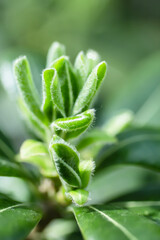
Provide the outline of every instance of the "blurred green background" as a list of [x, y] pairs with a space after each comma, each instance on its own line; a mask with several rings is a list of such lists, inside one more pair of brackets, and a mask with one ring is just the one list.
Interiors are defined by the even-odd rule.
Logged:
[[96, 105], [98, 117], [97, 122], [101, 124], [122, 109], [131, 109], [135, 114], [134, 124], [160, 126], [160, 51], [160, 0], [154, 0], [83, 0], [29, 0], [25, 1], [19, 0], [0, 0], [0, 76], [2, 80], [0, 90], [0, 126], [2, 130], [12, 141], [16, 149], [18, 149], [23, 140], [27, 137], [27, 133], [21, 120], [16, 104], [15, 86], [12, 80], [12, 61], [20, 55], [26, 54], [31, 62], [31, 66], [35, 81], [40, 91], [41, 88], [41, 72], [45, 65], [46, 52], [53, 41], [58, 41], [66, 45], [68, 55], [70, 55], [72, 62], [80, 50], [85, 50], [91, 48], [99, 52], [102, 58], [107, 61], [109, 66], [107, 79], [104, 83]]

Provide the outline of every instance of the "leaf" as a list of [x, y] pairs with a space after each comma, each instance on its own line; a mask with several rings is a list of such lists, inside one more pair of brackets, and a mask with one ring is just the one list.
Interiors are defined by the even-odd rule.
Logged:
[[[53, 88], [53, 84], [52, 87], [53, 92], [57, 91], [57, 96], [58, 95], [60, 91], [59, 89], [61, 89], [65, 111], [65, 112], [67, 116], [70, 115], [71, 109], [72, 109], [73, 101], [73, 94], [71, 80], [69, 69], [69, 62], [68, 57], [64, 56], [61, 57], [52, 63], [51, 67], [56, 69], [58, 78], [57, 81], [58, 82], [56, 85], [56, 86], [59, 85], [59, 86], [60, 87]], [[54, 94], [55, 93], [52, 93], [52, 97]], [[58, 88], [58, 92], [57, 89]]]
[[77, 77], [78, 75], [79, 83], [79, 88], [81, 89], [83, 86], [87, 78], [93, 69], [98, 63], [100, 59], [98, 53], [92, 50], [89, 50], [86, 55], [85, 55], [83, 51], [79, 52], [76, 58], [74, 68], [75, 66]]
[[89, 185], [88, 191], [90, 192], [90, 197], [89, 204], [100, 204], [108, 202], [118, 198], [126, 194], [131, 193], [143, 187], [147, 186], [152, 183], [155, 184], [159, 184], [160, 180], [159, 172], [155, 172], [148, 169], [136, 166], [120, 165], [115, 165], [117, 166], [112, 166], [105, 168], [100, 169], [96, 169], [94, 176], [90, 184]]
[[96, 66], [91, 73], [85, 83], [75, 103], [73, 110], [73, 114], [75, 115], [85, 110], [88, 108], [93, 98], [101, 83], [104, 78], [106, 71], [106, 69], [107, 67], [105, 62], [102, 62]]
[[20, 98], [19, 101], [19, 106], [23, 114], [25, 120], [30, 129], [34, 132], [36, 136], [43, 140], [49, 141], [47, 140], [51, 137], [50, 136], [49, 128], [42, 122], [31, 112], [30, 112], [24, 103]]
[[86, 188], [88, 185], [92, 175], [93, 175], [93, 172], [95, 168], [95, 165], [93, 161], [91, 160], [83, 160], [85, 161], [81, 161], [79, 167], [80, 174], [82, 182], [82, 188]]
[[107, 144], [115, 143], [117, 141], [115, 137], [108, 135], [104, 130], [99, 128], [96, 128], [92, 130], [91, 131], [86, 133], [78, 142], [76, 146], [78, 150], [81, 150], [89, 146], [96, 145], [103, 145], [109, 143]]
[[58, 42], [53, 42], [50, 48], [49, 49], [47, 57], [47, 67], [51, 67], [50, 66], [54, 60], [55, 60], [63, 55], [65, 55], [66, 50], [64, 45], [63, 45]]
[[67, 134], [66, 137], [67, 138], [77, 137], [77, 136], [81, 134], [85, 131], [86, 131], [88, 127], [92, 124], [95, 115], [95, 111], [94, 109], [90, 109], [78, 115], [66, 118], [61, 118], [54, 121], [51, 125], [51, 126], [56, 133], [62, 131]]
[[12, 146], [8, 138], [4, 135], [2, 131], [0, 129], [0, 155], [1, 157], [5, 157], [11, 160], [12, 161], [14, 160], [15, 154]]
[[103, 167], [115, 164], [132, 164], [141, 166], [146, 167], [152, 169], [156, 171], [160, 171], [160, 160], [159, 162], [160, 156], [160, 134], [148, 134], [147, 132], [140, 135], [129, 137], [118, 143], [112, 146], [108, 149], [108, 147], [104, 147], [97, 157], [97, 164], [103, 168]]
[[50, 120], [52, 116], [53, 107], [53, 104], [51, 96], [50, 88], [51, 88], [52, 79], [54, 78], [55, 70], [53, 69], [45, 69], [42, 74], [42, 82], [43, 92], [43, 96], [42, 109], [45, 114], [46, 112], [46, 114], [49, 118]]
[[49, 154], [47, 147], [41, 142], [40, 142], [33, 140], [29, 139], [31, 140], [26, 140], [22, 145], [20, 149], [20, 157], [22, 161], [25, 161], [34, 164], [40, 168], [42, 174], [47, 177], [51, 177], [55, 175], [55, 169], [51, 160]]
[[37, 96], [37, 95], [32, 78], [29, 64], [27, 58], [24, 56], [19, 58], [14, 62], [14, 73], [17, 83], [18, 88], [22, 98], [27, 108], [40, 120], [44, 123], [47, 124], [47, 120], [44, 115], [41, 111], [38, 103]]
[[71, 234], [77, 231], [77, 226], [75, 221], [70, 219], [55, 219], [57, 220], [52, 220], [47, 226], [42, 233], [43, 238], [49, 240], [58, 240], [62, 239], [67, 240], [67, 239], [69, 240], [71, 238], [67, 238], [65, 237], [70, 237], [70, 233]]
[[21, 240], [26, 238], [33, 228], [37, 225], [41, 218], [41, 213], [39, 209], [33, 205], [31, 204], [27, 204], [16, 202], [8, 198], [3, 195], [0, 195], [0, 233], [1, 239], [5, 240], [12, 239]]
[[70, 186], [75, 187], [81, 187], [81, 180], [80, 178], [78, 166], [79, 166], [79, 155], [75, 148], [66, 142], [61, 138], [55, 135], [54, 135], [50, 143], [49, 150], [50, 148], [51, 155], [57, 171], [61, 179]]
[[[88, 240], [90, 239], [97, 240], [101, 239], [102, 240], [110, 239], [115, 240], [123, 240], [127, 239], [132, 240], [148, 240], [152, 239], [155, 240], [159, 239], [160, 233], [160, 225], [159, 227], [160, 217], [159, 213], [160, 207], [160, 202], [128, 202], [124, 203], [109, 204], [105, 206], [85, 207], [78, 208], [74, 206], [73, 210], [84, 239]], [[145, 234], [143, 233], [145, 228]]]
[[7, 161], [6, 159], [0, 159], [0, 176], [16, 177], [23, 178], [27, 179], [31, 181], [39, 181], [40, 175], [37, 175], [37, 171], [35, 171], [35, 169], [28, 165], [24, 165], [16, 162]]
[[116, 135], [122, 131], [131, 124], [131, 123], [133, 119], [133, 114], [130, 110], [122, 112], [117, 115], [113, 117], [108, 121], [107, 122], [103, 127], [103, 128], [107, 133], [107, 134], [111, 136], [115, 136]]
[[68, 197], [72, 199], [72, 200], [76, 205], [83, 206], [88, 200], [89, 195], [88, 191], [82, 189], [79, 189], [71, 191], [66, 194]]
[[60, 83], [57, 73], [56, 69], [55, 72], [54, 76], [52, 80], [51, 87], [50, 92], [51, 90], [51, 97], [53, 102], [57, 109], [62, 115], [63, 116], [65, 117], [66, 115], [64, 105], [64, 101], [62, 95]]

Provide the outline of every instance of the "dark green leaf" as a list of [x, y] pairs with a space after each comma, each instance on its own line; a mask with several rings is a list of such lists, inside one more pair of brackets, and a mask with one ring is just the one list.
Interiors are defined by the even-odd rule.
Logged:
[[0, 155], [1, 157], [5, 157], [11, 160], [12, 161], [14, 160], [15, 154], [12, 146], [8, 138], [3, 134], [1, 130], [0, 131]]
[[21, 240], [26, 238], [27, 236], [40, 220], [41, 218], [41, 212], [35, 206], [28, 204], [19, 203], [12, 200], [2, 195], [0, 195], [0, 238], [4, 240]]
[[[79, 208], [75, 207], [73, 209], [76, 219], [83, 235], [86, 240], [92, 239], [95, 240], [100, 240], [98, 239], [104, 240], [108, 239], [113, 240], [152, 240], [158, 240], [160, 235], [160, 213], [159, 215], [160, 207], [160, 202], [128, 202], [122, 203], [110, 204], [105, 206], [87, 207], [83, 207]], [[145, 233], [143, 232], [145, 228]]]
[[129, 137], [125, 138], [118, 143], [114, 145], [109, 148], [108, 147], [104, 147], [97, 157], [97, 165], [103, 167], [115, 164], [132, 164], [141, 166], [153, 169], [153, 170], [160, 171], [160, 135], [158, 132], [154, 134], [154, 130], [153, 133], [143, 132], [139, 133], [137, 136], [132, 133], [132, 137]]
[[81, 187], [81, 181], [78, 166], [79, 168], [79, 155], [75, 148], [66, 142], [61, 138], [55, 135], [54, 135], [51, 141], [50, 146], [49, 148], [57, 171], [61, 179], [66, 182], [69, 186], [76, 187]]

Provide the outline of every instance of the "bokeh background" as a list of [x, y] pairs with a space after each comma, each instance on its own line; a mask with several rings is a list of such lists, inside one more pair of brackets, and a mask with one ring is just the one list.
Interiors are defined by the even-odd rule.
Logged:
[[[98, 117], [96, 123], [100, 125], [123, 109], [129, 109], [133, 111], [135, 115], [134, 120], [135, 125], [160, 127], [160, 0], [54, 0], [0, 0], [0, 128], [3, 132], [11, 141], [17, 152], [23, 140], [30, 135], [26, 129], [18, 110], [16, 103], [16, 88], [13, 80], [12, 67], [13, 60], [19, 56], [24, 54], [28, 56], [36, 85], [41, 92], [41, 73], [45, 65], [47, 50], [53, 41], [58, 41], [66, 45], [68, 54], [73, 62], [76, 55], [80, 50], [86, 51], [89, 47], [99, 52], [102, 58], [108, 62], [108, 76], [101, 89], [96, 105]], [[1, 187], [9, 188], [10, 183], [6, 182], [3, 184], [1, 179]]]

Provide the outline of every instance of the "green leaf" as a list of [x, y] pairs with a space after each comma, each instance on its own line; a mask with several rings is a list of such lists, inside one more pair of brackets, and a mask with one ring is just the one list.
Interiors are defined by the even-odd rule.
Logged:
[[[57, 96], [59, 94], [60, 91], [59, 89], [61, 89], [62, 97], [63, 97], [63, 103], [64, 103], [65, 112], [67, 116], [70, 115], [71, 109], [72, 109], [72, 105], [73, 105], [73, 91], [72, 91], [71, 76], [70, 76], [70, 72], [69, 72], [69, 60], [68, 60], [68, 57], [65, 56], [60, 57], [60, 58], [53, 62], [53, 64], [50, 66], [56, 69], [58, 78], [56, 82], [58, 82], [58, 83], [56, 83], [56, 88], [54, 88], [54, 86], [52, 85], [51, 90], [54, 91], [54, 93], [52, 93], [53, 98], [56, 91], [57, 91]], [[59, 85], [59, 87], [57, 87], [57, 85]], [[58, 91], [57, 91], [57, 88], [58, 88]]]
[[22, 99], [19, 99], [19, 106], [26, 122], [29, 128], [34, 132], [36, 136], [43, 140], [49, 141], [47, 140], [50, 139], [50, 135], [49, 128], [42, 122], [31, 112], [29, 110], [24, 103]]
[[113, 166], [105, 168], [100, 169], [96, 169], [94, 176], [89, 186], [88, 191], [89, 189], [91, 200], [90, 198], [89, 204], [101, 204], [106, 202], [111, 201], [126, 194], [131, 193], [143, 187], [147, 186], [152, 183], [155, 184], [159, 184], [160, 180], [160, 177], [158, 172], [152, 171], [148, 169], [136, 166], [120, 165], [115, 165], [117, 166]]
[[51, 177], [55, 175], [55, 169], [51, 160], [49, 154], [47, 147], [41, 142], [40, 142], [33, 140], [26, 140], [22, 145], [20, 149], [20, 157], [22, 161], [25, 161], [34, 164], [40, 168], [43, 175], [47, 177]]
[[76, 146], [78, 150], [81, 150], [85, 148], [90, 146], [93, 147], [92, 145], [94, 145], [94, 148], [95, 146], [100, 144], [102, 147], [103, 145], [109, 143], [107, 144], [115, 143], [117, 141], [115, 137], [108, 135], [104, 130], [99, 128], [96, 128], [91, 131], [86, 133], [78, 142]]
[[100, 58], [99, 54], [95, 51], [90, 49], [91, 50], [88, 50], [86, 55], [87, 63], [87, 67], [86, 65], [87, 69], [87, 78], [88, 76], [92, 71], [95, 66], [100, 62]]
[[98, 53], [92, 50], [89, 50], [86, 55], [85, 55], [83, 51], [79, 52], [76, 58], [74, 68], [75, 66], [76, 73], [78, 77], [79, 81], [79, 88], [81, 89], [83, 86], [88, 76], [96, 65], [97, 65], [100, 59]]
[[54, 78], [55, 70], [53, 69], [46, 69], [43, 71], [42, 78], [43, 94], [43, 98], [42, 109], [45, 114], [46, 112], [46, 114], [49, 118], [50, 120], [52, 116], [53, 107], [53, 104], [51, 96], [51, 87], [52, 79]]
[[40, 176], [36, 174], [38, 173], [28, 165], [27, 166], [16, 162], [12, 162], [5, 159], [0, 158], [0, 176], [15, 177], [24, 178], [32, 181], [36, 181], [39, 180]]
[[8, 138], [4, 135], [2, 131], [0, 129], [0, 155], [1, 157], [5, 157], [11, 160], [12, 161], [14, 160], [15, 154], [12, 146]]
[[[132, 240], [155, 240], [159, 239], [160, 233], [160, 228], [159, 224], [160, 220], [160, 213], [159, 215], [160, 207], [160, 202], [128, 202], [122, 203], [109, 204], [105, 206], [85, 207], [77, 208], [79, 207], [74, 207], [73, 210], [84, 239], [88, 240], [90, 239], [97, 240], [101, 239], [102, 240], [110, 239], [115, 240], [123, 240], [127, 239]], [[145, 234], [143, 233], [145, 228]]]
[[130, 125], [133, 119], [133, 114], [130, 110], [122, 112], [117, 115], [113, 117], [108, 121], [107, 122], [103, 127], [103, 128], [107, 133], [108, 134], [111, 136], [115, 136], [116, 135], [122, 131]]
[[82, 189], [79, 189], [71, 191], [66, 194], [68, 197], [72, 199], [72, 200], [76, 205], [83, 206], [88, 200], [89, 195], [88, 191]]
[[37, 225], [41, 218], [41, 214], [40, 210], [36, 207], [30, 204], [27, 204], [16, 202], [8, 198], [3, 195], [0, 195], [0, 235], [1, 239], [5, 240], [9, 240], [14, 239], [19, 240], [26, 239], [26, 238], [33, 228]]
[[160, 135], [159, 133], [155, 134], [147, 133], [147, 130], [146, 132], [130, 137], [129, 136], [118, 143], [114, 145], [109, 148], [108, 147], [104, 147], [98, 155], [97, 158], [97, 163], [99, 167], [99, 164], [102, 168], [106, 166], [117, 164], [132, 164], [141, 166], [149, 168], [158, 171], [160, 171], [160, 160], [159, 162], [160, 156]]
[[21, 96], [27, 108], [40, 120], [44, 123], [47, 124], [47, 120], [42, 112], [41, 112], [37, 98], [37, 95], [32, 78], [29, 64], [27, 58], [25, 56], [18, 58], [14, 63], [14, 73]]
[[65, 117], [66, 115], [65, 113], [64, 102], [61, 90], [60, 82], [59, 78], [57, 74], [57, 73], [56, 69], [55, 72], [54, 76], [52, 80], [51, 87], [50, 92], [51, 90], [51, 97], [54, 104], [56, 108], [62, 115], [63, 116]]
[[[42, 233], [43, 239], [48, 240], [61, 240], [59, 239], [67, 240], [71, 239], [69, 235], [77, 231], [77, 226], [75, 221], [70, 219], [54, 219], [49, 223]], [[75, 239], [77, 240], [77, 238], [72, 238]]]
[[96, 66], [91, 73], [85, 83], [75, 103], [73, 110], [73, 114], [75, 115], [87, 109], [89, 106], [101, 83], [104, 78], [106, 71], [106, 69], [107, 67], [105, 62], [102, 62]]
[[92, 175], [93, 175], [93, 172], [95, 168], [95, 165], [93, 161], [91, 160], [83, 160], [85, 161], [81, 161], [79, 167], [80, 174], [82, 182], [82, 188], [86, 188], [88, 185]]
[[65, 46], [63, 45], [58, 42], [53, 42], [50, 48], [49, 49], [47, 57], [47, 67], [51, 67], [50, 66], [53, 62], [55, 60], [63, 55], [65, 55], [66, 49], [65, 51]]
[[62, 131], [68, 134], [67, 135], [66, 138], [69, 138], [76, 137], [84, 132], [92, 123], [95, 115], [95, 111], [94, 109], [90, 109], [78, 115], [71, 117], [65, 118], [61, 118], [54, 121], [51, 126], [54, 130], [57, 134], [58, 133], [61, 131]]
[[59, 137], [55, 135], [54, 135], [50, 143], [49, 150], [50, 148], [51, 155], [57, 171], [61, 179], [70, 186], [75, 187], [81, 187], [81, 181], [78, 166], [79, 168], [79, 155], [75, 148], [69, 144]]

